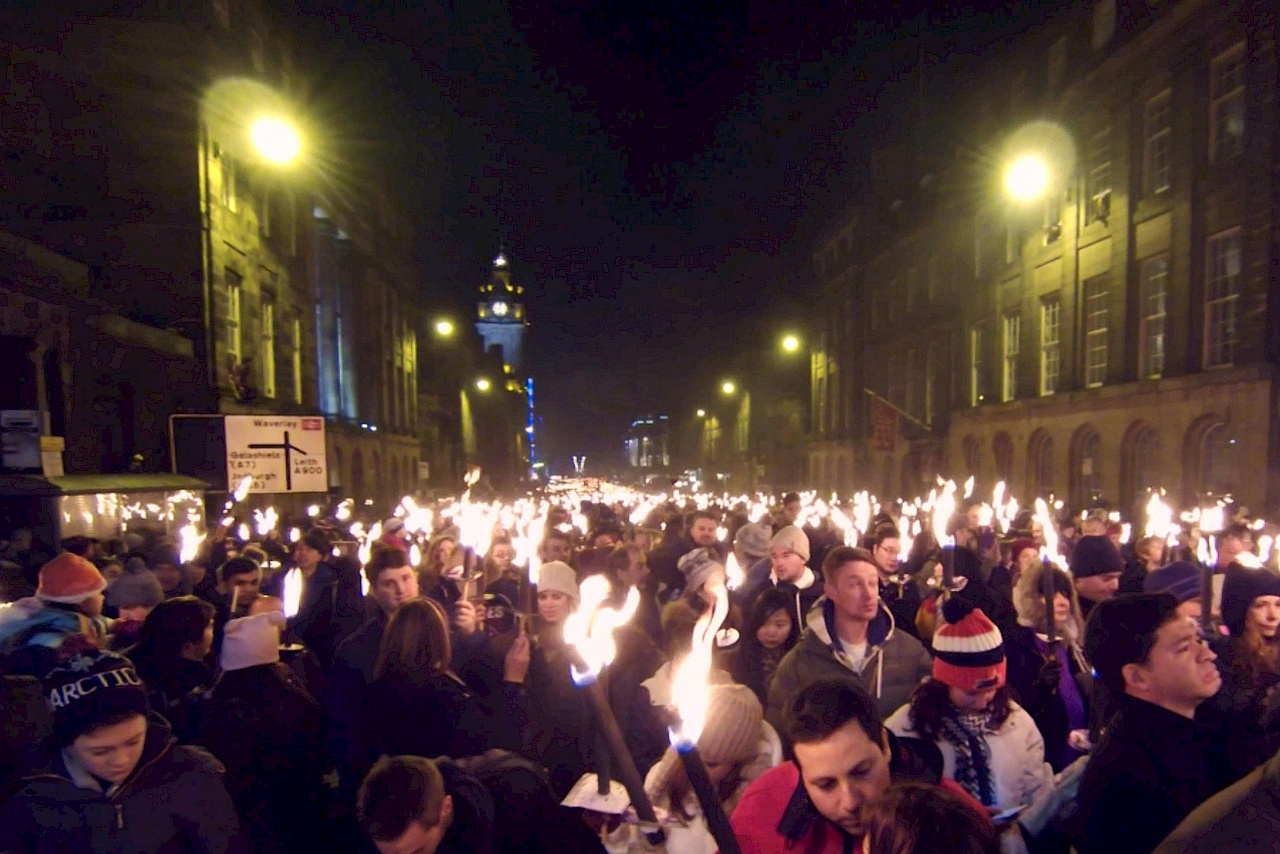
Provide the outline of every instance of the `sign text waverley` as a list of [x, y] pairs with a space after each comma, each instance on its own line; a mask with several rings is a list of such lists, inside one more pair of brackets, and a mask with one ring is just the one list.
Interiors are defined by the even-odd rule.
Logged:
[[328, 488], [327, 464], [324, 419], [319, 417], [257, 416], [239, 416], [227, 415], [225, 419], [228, 479], [233, 488], [247, 476], [252, 477], [249, 493], [325, 492]]

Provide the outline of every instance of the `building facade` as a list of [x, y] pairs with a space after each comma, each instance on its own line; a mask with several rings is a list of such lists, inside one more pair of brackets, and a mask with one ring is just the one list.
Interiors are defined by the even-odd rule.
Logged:
[[[1131, 511], [1152, 487], [1165, 487], [1178, 502], [1197, 502], [1228, 494], [1256, 511], [1280, 507], [1275, 373], [1278, 348], [1276, 219], [1277, 155], [1275, 20], [1259, 2], [1104, 3], [1075, 4], [997, 55], [946, 74], [960, 120], [933, 127], [940, 152], [918, 158], [897, 189], [868, 197], [844, 231], [817, 247], [814, 264], [833, 315], [813, 367], [815, 426], [810, 473], [824, 488], [872, 488], [885, 495], [920, 495], [938, 472], [961, 478], [975, 474], [983, 490], [1003, 479], [1019, 497], [1055, 494], [1077, 507], [1100, 500]], [[1031, 201], [1001, 193], [1001, 169], [1027, 154], [1046, 160], [1047, 186]], [[902, 421], [891, 450], [874, 450], [870, 397], [868, 388], [920, 423]], [[860, 365], [864, 377], [845, 383], [830, 378]], [[832, 460], [851, 459], [848, 481]]]

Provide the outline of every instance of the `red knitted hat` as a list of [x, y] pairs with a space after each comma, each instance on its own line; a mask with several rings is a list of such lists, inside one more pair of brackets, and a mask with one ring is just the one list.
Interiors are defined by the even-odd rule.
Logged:
[[942, 607], [942, 615], [945, 621], [937, 630], [932, 641], [934, 654], [933, 679], [966, 692], [980, 692], [1005, 685], [1007, 664], [1002, 636], [998, 628], [982, 611], [963, 599], [952, 595]]
[[37, 597], [44, 601], [63, 604], [77, 604], [96, 594], [102, 593], [106, 587], [105, 579], [93, 563], [84, 558], [68, 552], [63, 552], [45, 564], [40, 570]]

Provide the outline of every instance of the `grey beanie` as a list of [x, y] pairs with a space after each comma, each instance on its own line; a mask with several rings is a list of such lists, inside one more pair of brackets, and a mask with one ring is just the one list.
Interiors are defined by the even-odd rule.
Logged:
[[154, 607], [164, 600], [164, 594], [158, 578], [140, 558], [132, 558], [126, 563], [123, 573], [108, 585], [104, 593], [106, 603], [116, 608]]

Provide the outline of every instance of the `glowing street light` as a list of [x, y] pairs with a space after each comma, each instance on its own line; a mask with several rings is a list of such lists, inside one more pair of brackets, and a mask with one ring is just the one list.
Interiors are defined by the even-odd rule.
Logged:
[[1049, 184], [1049, 170], [1044, 160], [1036, 155], [1025, 155], [1013, 161], [1005, 171], [1005, 189], [1010, 196], [1019, 201], [1032, 201], [1043, 196]]
[[258, 154], [271, 163], [278, 165], [286, 165], [295, 161], [301, 150], [301, 140], [295, 127], [284, 120], [276, 117], [260, 117], [251, 124], [249, 131], [250, 140]]
[[481, 378], [476, 380], [475, 385], [476, 389], [481, 392], [488, 392], [492, 386], [491, 382], [486, 378]]
[[697, 418], [705, 418], [707, 413], [705, 409], [699, 408], [696, 412]]
[[799, 337], [793, 334], [789, 334], [782, 338], [781, 345], [783, 350], [789, 353], [795, 353], [801, 348], [801, 342]]
[[727, 396], [735, 394], [737, 390], [737, 387], [735, 383], [731, 381], [724, 381], [721, 386], [722, 393]]
[[454, 323], [447, 319], [442, 319], [437, 321], [434, 328], [437, 335], [443, 338], [451, 337], [455, 331]]

